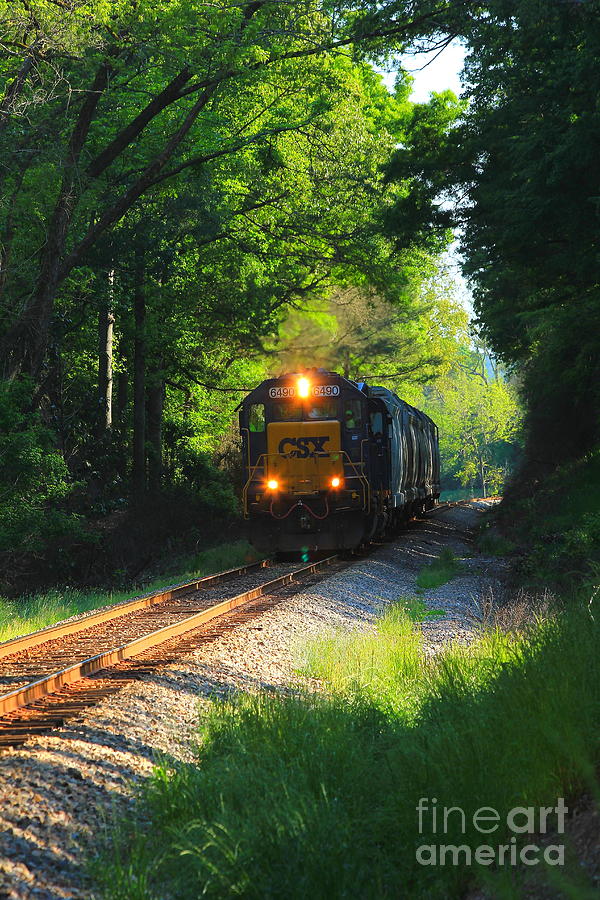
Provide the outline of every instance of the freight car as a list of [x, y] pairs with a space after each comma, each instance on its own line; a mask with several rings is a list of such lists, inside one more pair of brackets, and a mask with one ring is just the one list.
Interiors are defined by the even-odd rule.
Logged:
[[371, 540], [394, 532], [405, 520], [435, 505], [440, 493], [438, 428], [432, 420], [386, 388], [355, 382], [321, 368], [265, 380], [242, 401], [239, 408], [245, 475], [242, 499], [245, 517], [251, 521], [251, 538], [256, 547], [266, 552], [310, 552], [353, 549]]

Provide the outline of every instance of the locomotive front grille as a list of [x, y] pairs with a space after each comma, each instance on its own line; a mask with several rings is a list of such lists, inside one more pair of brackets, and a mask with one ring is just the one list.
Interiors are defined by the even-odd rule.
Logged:
[[292, 494], [313, 494], [330, 489], [332, 477], [343, 478], [344, 470], [341, 447], [340, 421], [328, 420], [316, 421], [272, 422], [267, 427], [267, 479], [273, 479], [277, 481], [282, 492]]

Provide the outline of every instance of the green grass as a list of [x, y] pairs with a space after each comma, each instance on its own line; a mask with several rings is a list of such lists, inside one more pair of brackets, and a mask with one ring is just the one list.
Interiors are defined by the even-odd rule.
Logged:
[[490, 521], [484, 523], [477, 536], [476, 543], [478, 551], [485, 556], [497, 556], [499, 557], [508, 556], [514, 553], [516, 549], [515, 543], [500, 533], [493, 526], [492, 522]]
[[380, 620], [376, 629], [372, 631], [349, 632], [345, 630], [313, 641], [304, 650], [304, 664], [300, 672], [324, 680], [332, 690], [339, 694], [354, 693], [359, 690], [377, 704], [393, 702], [395, 709], [402, 707], [408, 710], [418, 685], [422, 669], [421, 651], [423, 642], [419, 631], [413, 627], [415, 623], [427, 618], [444, 614], [443, 610], [431, 610], [418, 598], [406, 597], [400, 599]]
[[244, 564], [257, 558], [255, 552], [245, 540], [205, 550], [179, 562], [179, 570], [172, 570], [154, 578], [148, 583], [139, 584], [128, 590], [115, 591], [98, 589], [78, 590], [69, 588], [48, 591], [42, 594], [30, 595], [12, 600], [0, 598], [0, 641], [46, 627], [76, 614], [117, 603], [143, 593], [149, 593], [167, 585], [182, 582]]
[[420, 571], [415, 582], [419, 591], [432, 590], [446, 583], [456, 576], [461, 570], [460, 563], [449, 548], [444, 548], [438, 557]]
[[[330, 692], [274, 696], [264, 693], [213, 703], [203, 718], [194, 760], [183, 764], [167, 758], [142, 790], [134, 817], [113, 829], [102, 855], [91, 863], [99, 894], [106, 900], [195, 900], [199, 897], [292, 898], [460, 898], [472, 880], [489, 877], [489, 870], [462, 866], [422, 867], [415, 860], [417, 846], [441, 841], [432, 836], [430, 822], [419, 835], [416, 808], [420, 798], [437, 798], [438, 807], [461, 806], [469, 816], [483, 805], [495, 808], [503, 819], [513, 806], [551, 805], [591, 782], [600, 747], [600, 625], [582, 608], [535, 624], [516, 637], [490, 631], [468, 649], [453, 645], [432, 661], [423, 654], [420, 633], [413, 623], [423, 608], [403, 606], [384, 616], [375, 632], [320, 641], [308, 648], [308, 672], [327, 680]], [[468, 824], [464, 835], [455, 816], [441, 843], [474, 845], [505, 843], [510, 836], [505, 827], [485, 839]]]

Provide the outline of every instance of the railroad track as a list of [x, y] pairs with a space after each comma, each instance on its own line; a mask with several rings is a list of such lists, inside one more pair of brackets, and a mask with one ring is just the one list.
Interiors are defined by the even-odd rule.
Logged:
[[[84, 709], [120, 689], [125, 683], [147, 676], [159, 665], [164, 665], [243, 622], [253, 618], [297, 591], [295, 585], [320, 580], [320, 573], [335, 566], [343, 568], [350, 564], [332, 556], [320, 561], [299, 567], [274, 566], [270, 561], [263, 561], [166, 588], [0, 644], [0, 748], [20, 745], [30, 737], [63, 725], [68, 718], [81, 714]], [[450, 508], [459, 504], [446, 502], [438, 505], [432, 512]], [[287, 569], [273, 578], [269, 577], [273, 570]]]
[[30, 737], [60, 726], [68, 719], [122, 687], [124, 683], [144, 677], [158, 665], [163, 665], [269, 608], [312, 581], [320, 579], [320, 573], [334, 566], [345, 567], [336, 555], [300, 568], [275, 567], [288, 569], [272, 579], [268, 562], [254, 564], [175, 586], [107, 608], [87, 616], [0, 644], [0, 748], [20, 745]]

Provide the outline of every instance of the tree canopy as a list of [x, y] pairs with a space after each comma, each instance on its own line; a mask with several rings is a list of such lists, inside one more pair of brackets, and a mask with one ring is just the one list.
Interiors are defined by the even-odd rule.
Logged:
[[[389, 94], [367, 59], [383, 58], [433, 20], [435, 8], [406, 3], [380, 8], [306, 2], [203, 3], [198, 0], [95, 2], [0, 2], [3, 41], [0, 63], [0, 365], [5, 382], [0, 400], [11, 423], [30, 418], [18, 489], [32, 499], [32, 547], [43, 546], [44, 513], [54, 501], [37, 502], [38, 484], [25, 459], [48, 451], [50, 439], [60, 464], [48, 467], [49, 491], [77, 530], [75, 515], [111, 514], [133, 498], [139, 506], [150, 493], [183, 487], [211, 501], [210, 455], [224, 456], [219, 447], [242, 389], [263, 378], [290, 308], [299, 313], [310, 303], [325, 309], [345, 295], [378, 304], [380, 326], [404, 341], [406, 371], [436, 368], [436, 354], [427, 349], [422, 287], [434, 267], [434, 246], [419, 234], [400, 246], [384, 229], [385, 219], [399, 197], [410, 193], [408, 182], [386, 179], [385, 169], [413, 114], [408, 79], [399, 78], [395, 95]], [[7, 552], [22, 538], [23, 526], [13, 518], [2, 548]], [[369, 337], [362, 335], [363, 352], [352, 352], [354, 367], [369, 357]], [[380, 336], [379, 358], [391, 341]]]
[[[417, 190], [402, 198], [390, 217], [391, 227], [401, 238], [421, 230], [432, 238], [453, 221], [461, 230], [465, 273], [471, 281], [480, 328], [497, 354], [524, 374], [523, 388], [528, 406], [529, 457], [552, 464], [571, 456], [579, 456], [597, 443], [600, 406], [598, 367], [599, 302], [597, 268], [599, 225], [598, 115], [599, 65], [598, 3], [549, 3], [544, 0], [528, 0], [517, 5], [500, 0], [458, 13], [456, 29], [468, 47], [465, 71], [465, 100], [458, 108], [450, 96], [439, 95], [435, 105], [415, 110], [408, 140], [390, 165], [390, 177], [412, 179]], [[448, 127], [443, 141], [431, 137], [428, 127], [432, 116], [446, 117]], [[454, 210], [442, 201], [452, 195]]]
[[[16, 0], [0, 3], [0, 360], [5, 421], [25, 423], [36, 454], [51, 443], [66, 468], [49, 467], [59, 495], [93, 496], [95, 483], [107, 504], [185, 482], [199, 485], [202, 454], [216, 451], [236, 403], [236, 393], [282, 362], [300, 361], [303, 339], [329, 365], [349, 373], [397, 376], [389, 382], [432, 402], [437, 390], [447, 412], [466, 387], [458, 383], [475, 348], [454, 306], [433, 283], [438, 257], [454, 227], [461, 237], [465, 273], [472, 284], [480, 337], [517, 379], [526, 403], [527, 458], [551, 465], [594, 447], [600, 425], [598, 254], [598, 0], [575, 4], [540, 0], [443, 3], [430, 0], [324, 4], [310, 0], [205, 3], [185, 0]], [[389, 94], [372, 67], [408, 47], [438, 50], [457, 37], [468, 46], [463, 98], [442, 90], [424, 104], [411, 104], [407, 77], [399, 71], [395, 95]], [[477, 397], [470, 381], [475, 418], [485, 419], [489, 399], [514, 424], [512, 380]]]

